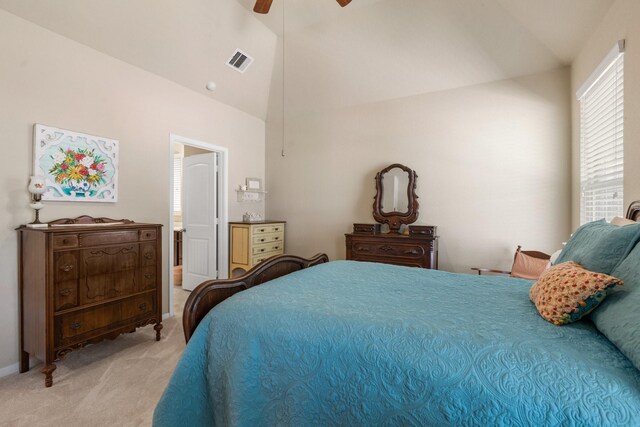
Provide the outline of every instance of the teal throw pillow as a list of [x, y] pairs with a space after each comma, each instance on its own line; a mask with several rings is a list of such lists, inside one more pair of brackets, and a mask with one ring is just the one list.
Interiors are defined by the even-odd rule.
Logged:
[[607, 298], [596, 310], [591, 313], [591, 318], [596, 327], [633, 362], [636, 367], [640, 370], [640, 245], [636, 245], [630, 254], [613, 270], [612, 275], [623, 280], [625, 285], [614, 289]]
[[569, 240], [554, 264], [559, 264], [564, 262], [573, 261], [581, 265], [587, 270], [611, 275], [614, 269], [631, 251], [640, 238], [640, 223], [623, 227], [612, 225], [603, 219], [585, 224], [578, 228]]

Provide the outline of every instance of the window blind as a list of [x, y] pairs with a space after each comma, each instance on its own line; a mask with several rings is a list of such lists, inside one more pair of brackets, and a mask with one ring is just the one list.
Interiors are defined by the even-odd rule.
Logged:
[[580, 106], [580, 174], [581, 196], [581, 224], [603, 218], [610, 220], [615, 216], [623, 216], [623, 156], [624, 96], [624, 56], [623, 51], [624, 43], [619, 43], [596, 70], [596, 75], [591, 77], [579, 92]]
[[173, 177], [173, 211], [178, 213], [182, 211], [182, 202], [181, 198], [182, 184], [182, 179], [183, 171], [182, 173], [183, 159], [181, 156], [174, 156], [173, 165], [174, 172]]

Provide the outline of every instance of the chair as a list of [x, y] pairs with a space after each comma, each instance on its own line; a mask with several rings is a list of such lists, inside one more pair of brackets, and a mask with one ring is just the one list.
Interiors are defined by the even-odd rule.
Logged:
[[543, 271], [550, 267], [550, 255], [537, 251], [525, 251], [521, 250], [521, 246], [518, 246], [514, 256], [514, 260], [511, 271], [506, 271], [486, 268], [472, 267], [471, 269], [478, 272], [478, 275], [482, 275], [482, 273], [493, 273], [509, 275], [512, 277], [522, 278], [532, 280], [537, 280]]

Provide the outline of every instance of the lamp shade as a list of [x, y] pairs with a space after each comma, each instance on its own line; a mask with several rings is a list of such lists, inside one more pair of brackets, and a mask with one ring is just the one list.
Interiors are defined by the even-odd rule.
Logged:
[[33, 194], [44, 194], [47, 190], [46, 184], [46, 180], [44, 176], [31, 176], [28, 188], [28, 191]]

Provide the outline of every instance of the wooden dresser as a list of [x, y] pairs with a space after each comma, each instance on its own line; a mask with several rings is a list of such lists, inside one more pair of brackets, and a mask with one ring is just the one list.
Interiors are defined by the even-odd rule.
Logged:
[[113, 339], [121, 333], [134, 332], [136, 328], [155, 323], [156, 340], [160, 339], [162, 315], [161, 266], [161, 225], [136, 223], [126, 220], [116, 221], [105, 218], [84, 217], [55, 221], [47, 228], [34, 229], [25, 227], [19, 227], [19, 272], [21, 315], [20, 372], [29, 370], [29, 355], [44, 361], [45, 386], [52, 386], [52, 374], [57, 366], [53, 363], [72, 351], [107, 338]]
[[345, 234], [346, 240], [346, 259], [350, 260], [376, 262], [433, 269], [438, 269], [438, 237], [436, 233], [436, 227], [428, 226], [413, 227], [409, 226], [413, 233], [409, 235], [403, 235], [396, 233], [355, 233]]
[[232, 277], [234, 270], [240, 269], [246, 271], [270, 257], [284, 253], [285, 221], [259, 221], [250, 223], [242, 222], [230, 222], [230, 250], [229, 273]]

